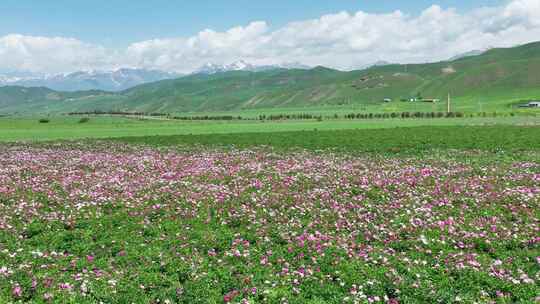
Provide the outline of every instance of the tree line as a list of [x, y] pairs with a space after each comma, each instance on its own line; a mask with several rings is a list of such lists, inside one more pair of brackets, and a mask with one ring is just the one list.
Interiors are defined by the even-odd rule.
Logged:
[[88, 112], [72, 112], [67, 115], [110, 115], [133, 116], [141, 116], [162, 117], [173, 120], [192, 121], [222, 121], [245, 120], [273, 121], [288, 120], [316, 120], [318, 121], [336, 119], [393, 119], [424, 118], [452, 118], [475, 117], [487, 117], [510, 116], [515, 116], [516, 113], [481, 112], [477, 113], [449, 112], [406, 112], [378, 113], [368, 113], [326, 114], [298, 113], [292, 114], [288, 113], [280, 114], [261, 114], [256, 117], [245, 117], [238, 115], [173, 115], [166, 113], [111, 111], [90, 111]]

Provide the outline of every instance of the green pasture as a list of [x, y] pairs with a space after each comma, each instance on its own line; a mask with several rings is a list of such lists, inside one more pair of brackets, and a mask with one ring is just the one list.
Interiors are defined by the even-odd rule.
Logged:
[[440, 118], [434, 119], [375, 119], [363, 120], [327, 119], [322, 121], [310, 120], [260, 121], [186, 121], [126, 118], [120, 117], [91, 117], [87, 123], [79, 123], [80, 117], [60, 117], [49, 117], [50, 123], [40, 123], [38, 117], [26, 118], [0, 118], [0, 141], [40, 141], [64, 139], [103, 138], [139, 136], [170, 135], [249, 133], [285, 132], [289, 131], [371, 129], [427, 126], [473, 126], [496, 125], [540, 125], [540, 117], [515, 116], [511, 117]]
[[492, 126], [464, 126], [410, 127], [346, 130], [304, 131], [260, 133], [212, 134], [161, 136], [125, 137], [111, 140], [132, 144], [141, 144], [153, 146], [167, 146], [188, 147], [192, 146], [250, 148], [261, 146], [273, 147], [277, 151], [303, 149], [325, 151], [331, 150], [339, 152], [397, 154], [422, 154], [429, 151], [449, 151], [453, 150], [468, 151], [486, 151], [505, 154], [508, 158], [524, 157], [522, 152], [533, 151], [540, 151], [540, 126], [523, 127], [506, 125], [496, 125]]

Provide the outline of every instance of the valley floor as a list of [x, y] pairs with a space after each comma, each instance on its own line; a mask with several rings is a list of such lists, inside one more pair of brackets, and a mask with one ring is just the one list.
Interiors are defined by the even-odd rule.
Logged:
[[39, 118], [18, 118], [0, 117], [0, 141], [40, 141], [64, 139], [103, 138], [135, 136], [210, 134], [229, 134], [257, 132], [258, 133], [294, 131], [371, 129], [427, 126], [470, 126], [503, 125], [536, 126], [540, 125], [540, 117], [529, 116], [473, 118], [399, 119], [355, 119], [351, 120], [339, 119], [333, 119], [320, 121], [310, 120], [260, 121], [256, 120], [238, 121], [185, 121], [150, 119], [139, 120], [134, 118], [112, 117], [91, 117], [87, 123], [80, 123], [80, 117], [59, 117], [49, 117], [50, 123], [39, 123]]

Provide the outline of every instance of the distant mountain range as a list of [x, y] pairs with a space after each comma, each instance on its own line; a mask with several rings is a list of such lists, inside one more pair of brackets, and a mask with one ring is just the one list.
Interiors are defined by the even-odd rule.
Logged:
[[[477, 110], [480, 101], [484, 112], [491, 104], [508, 107], [515, 100], [540, 97], [540, 41], [512, 48], [494, 48], [477, 55], [463, 56], [459, 59], [430, 63], [401, 65], [381, 62], [366, 69], [353, 71], [340, 71], [324, 67], [306, 68], [289, 68], [274, 66], [270, 68], [257, 67], [244, 62], [239, 62], [225, 66], [207, 65], [193, 74], [181, 77], [142, 84], [119, 92], [90, 91], [65, 92], [43, 88], [28, 88], [20, 86], [0, 87], [0, 113], [19, 114], [82, 112], [95, 111], [127, 111], [173, 113], [200, 112], [293, 107], [328, 106], [350, 104], [366, 106], [383, 105], [383, 99], [398, 100], [420, 94], [433, 99], [445, 99], [450, 91], [461, 109]], [[389, 111], [397, 109], [399, 105], [392, 102], [386, 105]], [[500, 108], [492, 107], [494, 111]]]
[[141, 84], [180, 77], [181, 74], [152, 70], [123, 68], [118, 70], [108, 71], [81, 71], [67, 74], [49, 75], [20, 75], [13, 73], [5, 75], [0, 75], [0, 86], [4, 86], [45, 87], [55, 90], [62, 91], [102, 90], [107, 91], [121, 91]]
[[208, 75], [232, 71], [244, 71], [257, 72], [278, 69], [310, 69], [311, 67], [304, 65], [300, 63], [289, 63], [274, 65], [254, 65], [242, 60], [227, 64], [220, 65], [218, 64], [208, 63], [196, 70], [193, 74], [204, 74]]
[[[0, 86], [44, 87], [54, 90], [70, 92], [89, 90], [99, 90], [115, 92], [122, 91], [138, 85], [163, 80], [176, 78], [184, 76], [183, 74], [154, 70], [124, 68], [111, 71], [80, 71], [66, 74], [48, 75], [44, 75], [28, 73], [18, 73], [14, 72], [2, 74], [0, 72]], [[256, 72], [282, 68], [289, 69], [309, 69], [310, 67], [298, 63], [294, 63], [278, 65], [268, 65], [260, 66], [251, 64], [242, 60], [227, 64], [221, 65], [209, 63], [201, 67], [192, 74], [205, 74], [207, 75], [232, 71], [249, 71]]]

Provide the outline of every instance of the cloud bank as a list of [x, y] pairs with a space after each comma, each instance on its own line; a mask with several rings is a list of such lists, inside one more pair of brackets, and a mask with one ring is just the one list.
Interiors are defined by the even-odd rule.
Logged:
[[134, 43], [123, 49], [110, 49], [71, 38], [26, 36], [15, 34], [0, 37], [0, 70], [21, 70], [42, 73], [56, 73], [95, 69], [112, 69], [120, 67], [135, 67], [188, 73], [209, 62], [223, 64], [242, 59], [255, 64], [275, 64], [297, 61], [311, 66], [320, 65], [341, 69], [355, 69], [381, 60], [403, 63], [422, 62], [442, 60], [467, 51], [495, 47], [505, 47], [540, 40], [540, 0], [513, 0], [500, 7], [485, 7], [459, 14], [455, 9], [444, 9], [437, 5], [432, 6], [415, 16], [407, 15], [399, 11], [383, 14], [372, 14], [360, 11], [355, 13], [343, 12], [321, 16], [317, 19], [293, 22], [272, 31], [266, 22], [260, 21], [232, 28], [223, 32], [206, 29], [191, 37], [184, 37], [148, 40]]

